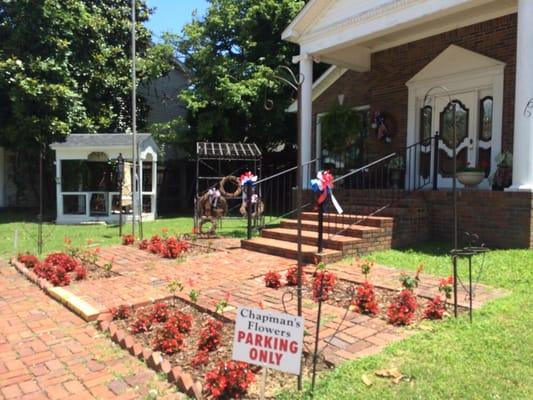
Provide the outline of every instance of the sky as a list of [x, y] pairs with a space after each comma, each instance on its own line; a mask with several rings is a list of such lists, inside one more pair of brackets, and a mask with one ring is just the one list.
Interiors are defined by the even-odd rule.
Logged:
[[207, 0], [147, 0], [149, 8], [156, 8], [155, 12], [151, 16], [147, 26], [154, 34], [154, 40], [157, 41], [158, 37], [164, 32], [180, 33], [182, 28], [186, 23], [190, 22], [192, 18], [192, 14], [195, 9], [198, 11], [198, 15], [203, 15], [207, 7]]

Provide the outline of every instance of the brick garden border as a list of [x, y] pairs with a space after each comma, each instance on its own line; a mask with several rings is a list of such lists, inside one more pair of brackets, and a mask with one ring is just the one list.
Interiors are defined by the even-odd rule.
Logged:
[[110, 313], [102, 313], [97, 317], [98, 324], [98, 328], [103, 332], [108, 334], [112, 340], [129, 353], [140, 360], [145, 362], [148, 367], [158, 372], [165, 374], [169, 382], [175, 384], [181, 392], [194, 399], [202, 399], [203, 386], [201, 382], [192, 378], [192, 375], [186, 372], [179, 366], [172, 367], [169, 361], [162, 356], [161, 352], [153, 351], [149, 347], [144, 347], [128, 332], [118, 327], [113, 321]]

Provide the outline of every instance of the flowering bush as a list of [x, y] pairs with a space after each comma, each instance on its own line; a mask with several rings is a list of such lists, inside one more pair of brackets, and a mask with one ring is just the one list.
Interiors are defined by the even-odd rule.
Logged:
[[221, 333], [223, 326], [222, 322], [214, 319], [208, 319], [203, 325], [201, 329], [199, 334], [198, 349], [201, 351], [214, 351], [219, 346], [221, 337]]
[[208, 351], [204, 350], [199, 350], [196, 354], [192, 359], [191, 361], [191, 365], [196, 368], [202, 365], [204, 365], [208, 364], [209, 360], [209, 355]]
[[158, 302], [154, 304], [154, 305], [151, 312], [151, 318], [153, 322], [159, 322], [161, 323], [166, 322], [169, 316], [169, 308], [167, 304], [162, 302]]
[[314, 302], [323, 301], [327, 301], [329, 298], [329, 296], [333, 290], [336, 283], [336, 274], [323, 270], [315, 272], [312, 290], [312, 294]]
[[442, 301], [440, 295], [436, 295], [433, 299], [428, 301], [425, 308], [424, 313], [425, 317], [433, 320], [438, 319], [442, 319], [443, 315], [446, 310], [445, 306], [445, 302]]
[[449, 276], [448, 278], [444, 278], [440, 280], [438, 290], [445, 295], [445, 301], [451, 299], [451, 295], [453, 291], [453, 286], [454, 280], [453, 276]]
[[152, 318], [150, 315], [146, 314], [140, 314], [142, 315], [138, 315], [136, 320], [131, 323], [130, 328], [130, 329], [133, 334], [137, 334], [150, 331], [152, 327]]
[[352, 304], [353, 308], [357, 311], [364, 314], [375, 315], [378, 313], [379, 309], [375, 294], [373, 285], [366, 281], [358, 287], [356, 295], [354, 300]]
[[162, 243], [161, 250], [161, 255], [165, 258], [171, 258], [175, 259], [176, 258], [189, 249], [189, 244], [185, 241], [179, 240], [174, 237], [169, 237]]
[[246, 395], [248, 387], [255, 379], [255, 377], [247, 363], [232, 361], [220, 361], [213, 370], [206, 373], [205, 378], [205, 389], [207, 394], [215, 399], [239, 399]]
[[37, 257], [28, 253], [26, 254], [20, 254], [17, 256], [17, 260], [28, 268], [33, 268], [39, 263], [39, 259]]
[[387, 311], [387, 315], [390, 323], [397, 325], [406, 325], [410, 324], [414, 316], [414, 312], [416, 311], [417, 305], [416, 299], [414, 295], [411, 290], [405, 289], [400, 292], [400, 293], [395, 299], [389, 306]]
[[122, 236], [122, 244], [125, 245], [131, 245], [134, 243], [135, 239], [135, 237], [131, 234], [126, 234]]
[[[286, 276], [287, 286], [296, 286], [298, 283], [298, 271], [297, 267], [292, 267], [287, 271]], [[302, 285], [305, 281], [305, 276], [302, 270], [302, 275], [301, 277], [302, 281]]]
[[117, 307], [113, 307], [109, 309], [109, 311], [111, 315], [113, 320], [121, 320], [128, 319], [131, 315], [131, 308], [127, 305], [122, 304], [124, 305], [120, 305]]
[[162, 251], [164, 245], [161, 239], [158, 235], [154, 235], [150, 240], [150, 242], [148, 246], [148, 249], [151, 253], [156, 254], [160, 254]]
[[150, 240], [144, 239], [138, 242], [138, 248], [141, 250], [147, 250], [149, 246], [150, 242], [148, 241]]
[[44, 261], [54, 266], [59, 266], [63, 268], [67, 272], [71, 272], [75, 270], [75, 268], [79, 265], [78, 261], [74, 258], [65, 253], [59, 252], [57, 253], [52, 253], [47, 256]]
[[271, 288], [277, 289], [282, 286], [281, 285], [281, 276], [278, 272], [272, 271], [270, 271], [265, 274], [264, 278], [265, 284], [266, 287]]
[[45, 261], [36, 265], [33, 270], [36, 275], [47, 280], [55, 286], [68, 286], [71, 281], [70, 277], [64, 267], [60, 265], [54, 265], [50, 263]]
[[74, 271], [75, 273], [75, 279], [78, 280], [82, 280], [86, 278], [87, 276], [87, 272], [86, 268], [82, 265], [77, 265]]
[[173, 354], [183, 349], [185, 344], [184, 341], [184, 335], [175, 324], [175, 321], [169, 319], [164, 325], [157, 330], [153, 340], [153, 344], [156, 350], [161, 351], [167, 354]]
[[192, 315], [184, 313], [180, 311], [176, 311], [170, 314], [164, 326], [172, 326], [176, 328], [180, 333], [185, 334], [189, 334], [191, 330], [192, 324]]

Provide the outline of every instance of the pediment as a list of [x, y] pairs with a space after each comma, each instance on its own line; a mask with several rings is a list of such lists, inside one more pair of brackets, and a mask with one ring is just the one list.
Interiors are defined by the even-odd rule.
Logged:
[[451, 45], [441, 53], [408, 81], [407, 86], [417, 82], [428, 81], [433, 79], [445, 77], [478, 70], [487, 70], [499, 67], [504, 68], [506, 63], [463, 48], [456, 45]]

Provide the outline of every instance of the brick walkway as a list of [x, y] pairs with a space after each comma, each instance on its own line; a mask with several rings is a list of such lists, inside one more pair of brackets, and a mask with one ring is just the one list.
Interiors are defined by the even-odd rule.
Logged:
[[[177, 279], [185, 285], [185, 290], [177, 295], [187, 300], [187, 294], [191, 287], [201, 291], [198, 304], [213, 311], [216, 303], [230, 293], [230, 308], [224, 315], [234, 320], [236, 306], [262, 306], [267, 309], [296, 314], [296, 299], [287, 297], [285, 307], [282, 298], [287, 291], [283, 289], [275, 290], [264, 287], [263, 276], [269, 270], [284, 271], [294, 265], [296, 261], [237, 248], [231, 240], [225, 243], [226, 251], [195, 257], [180, 263], [175, 260], [166, 260], [134, 247], [116, 246], [101, 249], [99, 264], [114, 259], [114, 270], [121, 276], [97, 281], [87, 281], [71, 285], [68, 290], [82, 298], [98, 310], [105, 311], [111, 306], [123, 304], [142, 304], [171, 296], [166, 287], [167, 279]], [[324, 303], [323, 308], [324, 323], [321, 332], [321, 346], [327, 361], [334, 364], [378, 352], [388, 343], [402, 339], [412, 334], [415, 330], [392, 326], [383, 320], [349, 312], [344, 322], [338, 327], [345, 314], [345, 309]], [[368, 279], [377, 286], [394, 290], [400, 289], [399, 277], [402, 271], [375, 265]], [[364, 278], [359, 270], [347, 264], [338, 263], [327, 266], [341, 279], [353, 282], [363, 282]], [[439, 278], [421, 273], [421, 282], [416, 294], [431, 298], [438, 293]], [[313, 332], [317, 313], [317, 304], [311, 301], [309, 296], [304, 296], [303, 314], [308, 332]], [[503, 295], [504, 292], [479, 284], [473, 308], [478, 308], [489, 299]], [[466, 307], [468, 303], [464, 291], [460, 288], [458, 292], [459, 304]], [[305, 343], [308, 349], [312, 349], [313, 335], [305, 336]], [[307, 272], [314, 271], [311, 265]]]
[[0, 399], [29, 399], [33, 400], [46, 399], [139, 399], [147, 395], [150, 390], [165, 399], [176, 399], [183, 398], [167, 383], [159, 380], [156, 374], [139, 361], [116, 346], [107, 338], [102, 336], [92, 325], [85, 322], [58, 303], [50, 298], [3, 261], [0, 261]]

